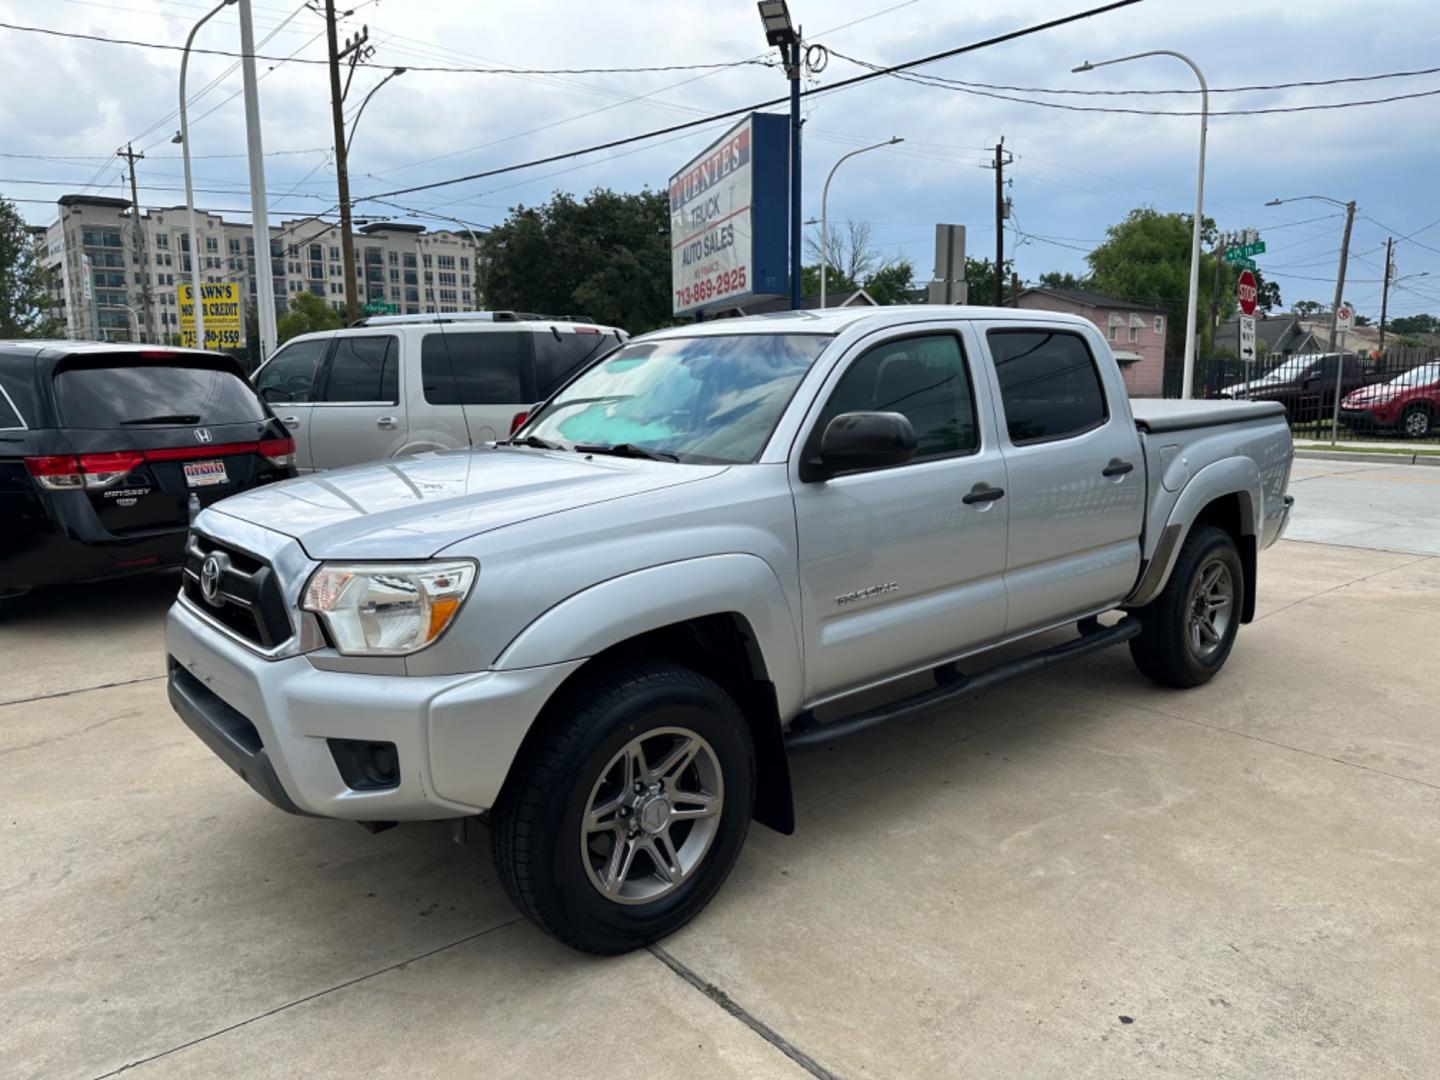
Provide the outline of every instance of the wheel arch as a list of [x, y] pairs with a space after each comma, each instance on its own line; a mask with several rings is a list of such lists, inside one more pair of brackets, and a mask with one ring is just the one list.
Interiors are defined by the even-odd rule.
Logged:
[[519, 668], [582, 658], [585, 662], [554, 691], [524, 739], [517, 762], [544, 728], [551, 710], [560, 708], [598, 671], [643, 661], [666, 661], [690, 668], [714, 680], [735, 700], [751, 732], [757, 764], [755, 820], [788, 835], [794, 828], [793, 800], [782, 728], [783, 717], [793, 714], [800, 692], [800, 643], [780, 581], [766, 562], [755, 556], [734, 554], [699, 558], [650, 568], [603, 582], [570, 597], [530, 624], [508, 645], [494, 664], [498, 668]]
[[1241, 613], [1241, 623], [1253, 622], [1258, 571], [1258, 532], [1263, 516], [1263, 488], [1257, 465], [1250, 458], [1232, 457], [1212, 464], [1198, 471], [1181, 493], [1160, 535], [1156, 550], [1137, 588], [1125, 602], [1125, 607], [1143, 607], [1162, 591], [1172, 572], [1184, 541], [1196, 526], [1212, 526], [1229, 533], [1239, 550], [1244, 574], [1244, 594]]

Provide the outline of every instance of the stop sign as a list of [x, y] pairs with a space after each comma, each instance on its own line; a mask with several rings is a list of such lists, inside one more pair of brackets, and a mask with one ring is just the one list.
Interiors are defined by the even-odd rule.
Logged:
[[1256, 279], [1253, 273], [1247, 269], [1240, 274], [1237, 284], [1237, 291], [1239, 303], [1242, 313], [1247, 316], [1253, 316], [1257, 307], [1258, 295], [1258, 288]]

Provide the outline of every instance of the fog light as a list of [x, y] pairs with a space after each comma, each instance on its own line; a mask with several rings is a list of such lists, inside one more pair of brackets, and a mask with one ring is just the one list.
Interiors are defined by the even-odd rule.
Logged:
[[398, 786], [399, 778], [398, 755], [394, 743], [339, 739], [329, 739], [327, 742], [343, 781], [351, 789], [360, 791], [381, 790]]

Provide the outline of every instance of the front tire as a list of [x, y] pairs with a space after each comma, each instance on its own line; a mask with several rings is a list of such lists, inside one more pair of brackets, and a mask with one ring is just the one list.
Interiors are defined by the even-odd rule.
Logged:
[[1239, 552], [1231, 535], [1220, 529], [1203, 525], [1192, 530], [1184, 542], [1165, 588], [1152, 602], [1135, 613], [1142, 625], [1142, 632], [1128, 643], [1137, 668], [1156, 683], [1179, 688], [1195, 687], [1208, 681], [1223, 667], [1234, 643], [1244, 605], [1244, 574]]
[[492, 813], [492, 847], [499, 878], [516, 905], [545, 931], [579, 950], [601, 954], [623, 953], [665, 937], [695, 916], [720, 889], [743, 845], [752, 811], [756, 772], [754, 751], [747, 724], [732, 699], [710, 678], [671, 664], [646, 664], [588, 679], [571, 688], [542, 721], [545, 726], [517, 763]]

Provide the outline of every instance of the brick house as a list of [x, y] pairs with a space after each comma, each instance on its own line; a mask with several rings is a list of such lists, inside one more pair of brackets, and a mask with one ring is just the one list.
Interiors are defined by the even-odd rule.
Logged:
[[1168, 316], [1163, 309], [1113, 298], [1086, 290], [1065, 289], [1040, 286], [1025, 289], [1018, 297], [1018, 308], [1080, 315], [1094, 323], [1107, 338], [1120, 365], [1126, 387], [1131, 397], [1161, 397], [1163, 388], [1165, 349]]

